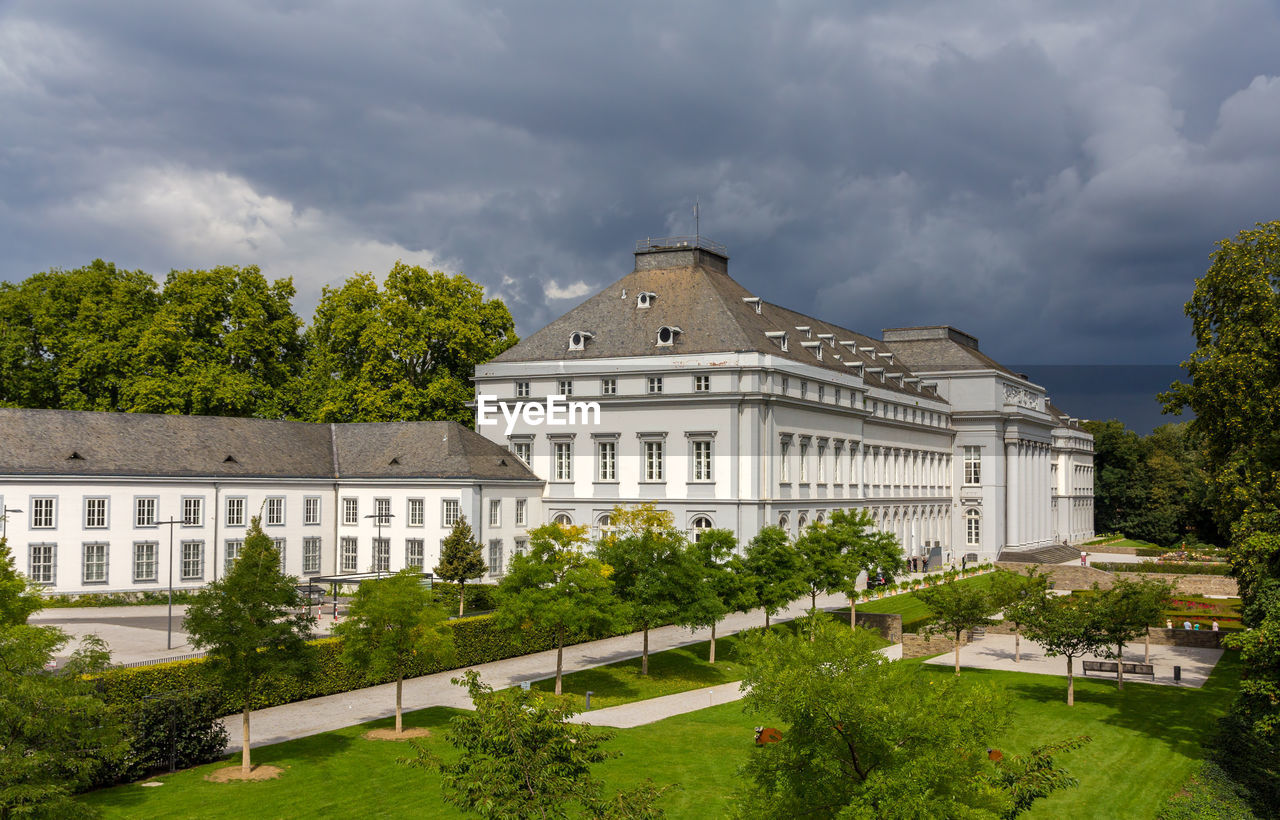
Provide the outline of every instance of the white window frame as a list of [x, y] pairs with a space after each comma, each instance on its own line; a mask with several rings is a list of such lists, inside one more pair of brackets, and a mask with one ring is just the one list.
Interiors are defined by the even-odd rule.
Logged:
[[277, 551], [280, 558], [279, 566], [282, 573], [286, 567], [286, 559], [287, 539], [284, 537], [272, 537], [273, 546]]
[[319, 574], [321, 570], [321, 562], [322, 540], [317, 536], [308, 536], [303, 539], [302, 573], [309, 575]]
[[658, 438], [647, 438], [642, 440], [643, 474], [642, 483], [663, 483], [665, 479], [665, 440]]
[[790, 484], [791, 479], [790, 458], [790, 452], [792, 441], [791, 435], [785, 435], [780, 438], [779, 465], [779, 484]]
[[714, 482], [714, 440], [709, 437], [699, 437], [690, 439], [690, 457], [691, 469], [690, 482]]
[[530, 395], [530, 382], [526, 380], [517, 380], [515, 383], [515, 398], [528, 398]]
[[156, 521], [158, 517], [158, 496], [136, 496], [134, 500], [134, 529], [148, 529], [157, 527]]
[[559, 379], [557, 382], [557, 393], [566, 397], [571, 397], [573, 394], [573, 379]]
[[405, 540], [405, 568], [425, 570], [425, 540], [421, 538], [410, 538]]
[[515, 526], [522, 527], [527, 525], [527, 499], [521, 498], [515, 499], [515, 507], [514, 522]]
[[240, 538], [225, 539], [224, 544], [224, 570], [229, 571], [240, 556], [243, 550], [244, 540]]
[[981, 511], [975, 508], [970, 508], [965, 513], [966, 546], [981, 546]]
[[573, 444], [571, 440], [556, 440], [552, 442], [553, 464], [553, 482], [573, 482]]
[[964, 473], [963, 478], [964, 486], [981, 486], [981, 446], [965, 445], [963, 449], [963, 461]]
[[[203, 580], [204, 574], [204, 540], [189, 539], [180, 542], [179, 557], [180, 580], [185, 581], [194, 581]], [[189, 548], [193, 548], [198, 551], [195, 559], [189, 558]]]
[[358, 497], [347, 496], [342, 498], [342, 524], [345, 526], [359, 526], [359, 501]]
[[447, 529], [451, 529], [456, 523], [461, 516], [461, 506], [460, 499], [442, 499], [442, 526]]
[[[89, 496], [84, 498], [84, 529], [109, 529], [109, 496]], [[101, 509], [95, 510], [91, 508], [99, 504]]]
[[489, 499], [488, 522], [488, 526], [493, 527], [500, 527], [502, 524], [502, 503], [501, 499]]
[[316, 526], [321, 524], [322, 512], [322, 500], [320, 496], [305, 496], [303, 500], [303, 526]]
[[617, 379], [614, 377], [605, 377], [601, 379], [601, 395], [617, 395]]
[[226, 497], [225, 521], [225, 525], [229, 527], [242, 527], [246, 525], [246, 517], [247, 499], [244, 497]]
[[57, 544], [50, 542], [38, 542], [29, 544], [28, 557], [28, 579], [37, 585], [56, 585], [57, 575]]
[[196, 528], [203, 526], [204, 518], [203, 514], [204, 510], [203, 497], [195, 496], [183, 496], [181, 500], [182, 520], [181, 527]]
[[532, 442], [529, 440], [517, 440], [511, 442], [511, 453], [528, 467], [532, 459]]
[[694, 375], [694, 392], [710, 392], [710, 375]]
[[406, 526], [416, 528], [425, 526], [425, 498], [408, 498], [406, 506]]
[[82, 543], [82, 583], [86, 585], [107, 584], [109, 580], [109, 567], [110, 547], [109, 543], [100, 541], [92, 541]]
[[57, 496], [33, 496], [30, 500], [31, 514], [29, 518], [29, 529], [45, 529], [52, 530], [57, 528]]
[[138, 541], [133, 543], [132, 579], [134, 583], [153, 583], [158, 581], [158, 565], [159, 543], [155, 541]]
[[373, 549], [373, 572], [390, 573], [391, 538], [385, 536], [380, 538], [376, 536], [372, 539]]
[[286, 521], [285, 516], [285, 498], [282, 496], [268, 496], [264, 502], [264, 526], [280, 527], [285, 526]]
[[817, 446], [816, 471], [816, 483], [821, 484], [826, 484], [826, 466], [825, 461], [826, 457], [827, 443], [819, 442]]
[[798, 474], [799, 484], [809, 484], [808, 453], [810, 442], [802, 438], [799, 444], [798, 457], [799, 461], [798, 468]]
[[617, 482], [617, 438], [608, 438], [596, 440], [597, 460], [596, 481], [606, 483]]
[[664, 392], [663, 377], [661, 376], [649, 376], [647, 379], [647, 393], [652, 394], [660, 394]]
[[393, 517], [391, 499], [388, 497], [378, 497], [374, 499], [373, 519], [372, 520], [375, 525], [380, 521], [384, 527], [389, 526]]
[[358, 538], [351, 536], [345, 536], [340, 539], [340, 573], [353, 573], [358, 572]]
[[498, 538], [488, 540], [488, 572], [491, 577], [500, 577], [504, 575], [505, 567], [505, 561], [503, 540]]

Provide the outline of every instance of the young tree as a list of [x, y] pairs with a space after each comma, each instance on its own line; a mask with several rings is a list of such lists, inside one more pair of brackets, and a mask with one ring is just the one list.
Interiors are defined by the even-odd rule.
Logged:
[[800, 557], [800, 576], [811, 600], [810, 613], [816, 613], [816, 598], [819, 593], [832, 593], [845, 588], [849, 581], [850, 568], [842, 551], [842, 545], [838, 539], [828, 536], [823, 525], [815, 522], [808, 525], [795, 543], [795, 548]]
[[863, 573], [870, 574], [878, 570], [890, 575], [898, 574], [907, 568], [900, 545], [892, 533], [876, 530], [874, 520], [866, 510], [855, 511], [839, 509], [831, 513], [828, 522], [821, 526], [824, 537], [834, 542], [842, 554], [847, 575], [843, 590], [849, 598], [851, 629], [856, 626], [855, 596], [857, 578]]
[[692, 601], [686, 601], [676, 622], [691, 629], [703, 626], [710, 627], [709, 663], [714, 664], [716, 655], [716, 626], [729, 611], [747, 611], [752, 605], [753, 597], [740, 562], [735, 554], [737, 543], [732, 531], [723, 529], [714, 529], [702, 532], [698, 540], [688, 545], [692, 566], [701, 575], [694, 587], [698, 594]]
[[768, 629], [770, 617], [788, 606], [805, 592], [806, 586], [802, 576], [801, 556], [791, 543], [785, 530], [775, 526], [766, 526], [747, 545], [743, 565], [753, 590], [754, 597], [765, 613], [764, 625]]
[[1040, 572], [1037, 565], [1031, 564], [1026, 573], [1003, 571], [998, 571], [991, 576], [990, 594], [998, 608], [1003, 611], [1004, 620], [1013, 624], [1015, 641], [1015, 663], [1020, 663], [1020, 639], [1021, 627], [1040, 604], [1047, 594], [1048, 578]]
[[443, 580], [457, 583], [459, 594], [459, 618], [463, 615], [465, 607], [465, 584], [467, 580], [482, 577], [488, 568], [483, 558], [482, 551], [465, 516], [459, 516], [441, 547], [440, 562], [434, 569], [435, 574]]
[[300, 670], [308, 660], [307, 643], [315, 620], [301, 601], [294, 577], [287, 576], [280, 570], [281, 558], [270, 537], [262, 531], [258, 516], [252, 519], [239, 557], [224, 577], [207, 585], [188, 607], [184, 625], [194, 647], [207, 651], [202, 669], [212, 684], [226, 693], [231, 701], [242, 705], [242, 775], [250, 773], [250, 715], [254, 690], [259, 681], [272, 673]]
[[929, 632], [946, 632], [954, 639], [955, 662], [955, 675], [960, 675], [960, 634], [975, 627], [992, 623], [991, 617], [998, 609], [998, 604], [984, 587], [977, 584], [954, 581], [923, 588], [914, 593], [916, 597], [933, 614], [925, 626]]
[[343, 641], [343, 660], [366, 670], [374, 677], [394, 676], [396, 680], [395, 732], [402, 734], [402, 686], [405, 676], [423, 663], [432, 664], [452, 659], [454, 650], [451, 631], [445, 627], [446, 613], [434, 603], [432, 593], [422, 585], [420, 575], [410, 568], [384, 579], [365, 581], [360, 584], [350, 607], [348, 617], [333, 630]]
[[494, 616], [495, 625], [521, 638], [531, 628], [548, 630], [553, 634], [557, 651], [555, 695], [562, 694], [563, 647], [570, 636], [603, 634], [625, 620], [625, 608], [613, 593], [609, 567], [586, 553], [588, 528], [550, 523], [531, 530], [528, 551], [514, 557], [498, 588], [498, 609]]
[[[568, 722], [575, 712], [566, 701], [515, 688], [496, 692], [483, 682], [475, 670], [469, 670], [453, 683], [466, 687], [476, 710], [452, 718], [446, 739], [459, 752], [457, 760], [448, 764], [415, 742], [416, 757], [405, 761], [412, 765], [441, 771], [446, 803], [494, 820], [522, 820], [526, 818], [566, 818], [574, 807], [591, 817], [623, 816], [653, 818], [665, 816], [654, 803], [666, 789], [654, 788], [651, 783], [620, 795], [606, 795], [599, 780], [592, 775], [592, 766], [619, 755], [602, 748], [613, 734], [585, 725]], [[627, 805], [628, 815], [619, 815], [613, 808]]]
[[5, 539], [0, 538], [0, 627], [20, 625], [26, 624], [29, 616], [43, 608], [43, 599], [37, 587], [15, 568], [12, 556]]
[[1105, 645], [1106, 639], [1102, 631], [1095, 602], [1083, 596], [1049, 596], [1041, 600], [1038, 605], [1029, 615], [1025, 630], [1028, 638], [1041, 645], [1048, 657], [1065, 657], [1067, 661], [1067, 705], [1074, 706], [1074, 659], [1099, 652]]
[[[1117, 688], [1123, 690], [1123, 651], [1126, 644], [1140, 635], [1148, 634], [1149, 625], [1160, 618], [1172, 593], [1172, 586], [1157, 580], [1144, 579], [1136, 581], [1125, 578], [1117, 578], [1113, 586], [1106, 590], [1099, 590], [1097, 583], [1093, 584], [1100, 629], [1104, 637], [1106, 657], [1117, 660]], [[1146, 653], [1149, 659], [1149, 646]]]
[[616, 593], [629, 606], [631, 622], [643, 632], [641, 674], [648, 674], [649, 632], [652, 627], [676, 621], [688, 602], [696, 600], [701, 593], [697, 588], [699, 573], [686, 547], [687, 541], [683, 533], [675, 528], [672, 513], [658, 510], [652, 503], [634, 507], [617, 507], [612, 514], [613, 529], [602, 538], [597, 546], [597, 557], [611, 567]]
[[875, 651], [874, 639], [866, 630], [847, 631], [823, 615], [816, 619], [813, 642], [791, 633], [758, 632], [745, 637], [742, 646], [750, 668], [744, 679], [746, 711], [778, 721], [784, 726], [782, 741], [754, 748], [742, 771], [746, 782], [737, 796], [735, 815], [742, 818], [847, 817], [995, 817], [1010, 804], [1008, 796], [977, 776], [985, 770], [987, 743], [1003, 725], [1008, 710], [994, 690], [980, 686], [960, 686], [956, 679], [936, 680], [915, 666], [891, 662]]

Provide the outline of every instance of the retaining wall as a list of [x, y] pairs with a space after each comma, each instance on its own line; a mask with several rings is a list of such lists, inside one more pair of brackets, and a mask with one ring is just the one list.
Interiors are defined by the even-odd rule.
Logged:
[[1212, 595], [1238, 597], [1238, 586], [1235, 579], [1228, 576], [1151, 573], [1112, 573], [1094, 568], [1074, 565], [1031, 565], [1014, 562], [999, 562], [996, 567], [1025, 574], [1029, 566], [1037, 566], [1044, 575], [1050, 577], [1054, 588], [1060, 590], [1088, 590], [1095, 581], [1101, 589], [1111, 589], [1118, 575], [1135, 578], [1146, 577], [1169, 581], [1175, 585], [1175, 592], [1188, 595]]
[[902, 624], [902, 618], [900, 614], [875, 613], [865, 613], [858, 611], [856, 615], [856, 622], [857, 626], [873, 629], [879, 632], [882, 637], [894, 644], [901, 643], [903, 639]]
[[[903, 653], [902, 658], [911, 658], [935, 655], [946, 652], [954, 652], [955, 642], [949, 637], [938, 634], [931, 635], [927, 638], [923, 635], [912, 633], [902, 634]], [[970, 642], [969, 633], [962, 633], [960, 643], [962, 647]]]

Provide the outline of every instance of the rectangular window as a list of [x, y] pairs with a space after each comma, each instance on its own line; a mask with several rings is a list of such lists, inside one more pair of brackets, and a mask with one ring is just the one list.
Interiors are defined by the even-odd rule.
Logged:
[[203, 576], [203, 541], [182, 541], [181, 546], [181, 579], [185, 581], [190, 580], [200, 580]]
[[501, 500], [493, 499], [489, 503], [489, 526], [493, 527], [497, 527], [501, 526]]
[[522, 538], [516, 538], [514, 542], [513, 554], [517, 556], [525, 554], [527, 551], [528, 543], [528, 539]]
[[981, 447], [977, 446], [965, 446], [963, 451], [964, 459], [964, 485], [979, 485], [981, 482]]
[[442, 523], [445, 528], [452, 528], [457, 522], [460, 516], [460, 501], [455, 499], [447, 499], [443, 501]]
[[135, 527], [140, 528], [148, 528], [156, 526], [156, 516], [158, 499], [151, 497], [135, 498]]
[[39, 584], [54, 584], [56, 580], [55, 566], [56, 545], [51, 543], [30, 544], [29, 571], [28, 576], [32, 582]]
[[809, 481], [808, 463], [807, 459], [809, 446], [808, 442], [801, 441], [798, 452], [799, 458], [799, 482], [803, 484]]
[[504, 569], [503, 543], [501, 539], [494, 539], [489, 541], [489, 554], [488, 558], [489, 572], [490, 576], [503, 576]]
[[568, 397], [573, 395], [573, 384], [572, 380], [558, 380], [557, 384], [558, 394]]
[[790, 474], [789, 455], [791, 443], [789, 439], [782, 439], [780, 446], [780, 454], [779, 479], [781, 483], [790, 483]]
[[312, 496], [314, 497], [304, 497], [303, 518], [303, 525], [319, 525], [321, 522], [321, 498]]
[[817, 391], [817, 400], [822, 403], [825, 399], [825, 385], [819, 384]]
[[375, 524], [380, 523], [384, 526], [389, 525], [392, 517], [391, 508], [391, 500], [388, 498], [376, 498], [374, 501], [374, 514], [375, 518], [373, 520]]
[[530, 396], [530, 385], [529, 381], [515, 381], [515, 396], [518, 398], [526, 398]]
[[107, 528], [107, 512], [108, 498], [85, 498], [84, 528], [88, 529]]
[[839, 405], [841, 401], [841, 388], [837, 386], [834, 388], [833, 401], [834, 404]]
[[833, 483], [838, 485], [842, 483], [842, 446], [838, 444], [833, 447], [832, 478]]
[[242, 498], [228, 498], [226, 501], [226, 522], [227, 526], [233, 526], [237, 527], [245, 525], [245, 515], [246, 499]]
[[424, 499], [418, 498], [408, 499], [407, 514], [407, 525], [411, 527], [420, 527], [424, 526], [425, 520], [424, 507]]
[[515, 526], [526, 526], [527, 522], [527, 499], [516, 499], [515, 508]]
[[32, 497], [30, 527], [34, 529], [51, 529], [55, 527], [55, 509], [56, 499], [52, 497]]
[[523, 462], [526, 466], [530, 464], [531, 458], [531, 442], [526, 441], [512, 442], [512, 451], [515, 456]]
[[343, 509], [343, 525], [350, 526], [358, 525], [359, 521], [359, 506], [358, 499], [353, 497], [345, 497], [342, 499]]
[[107, 569], [108, 565], [108, 544], [99, 542], [83, 543], [82, 581], [87, 584], [100, 583], [106, 583], [108, 579]]
[[265, 525], [270, 526], [282, 526], [285, 522], [285, 508], [284, 504], [285, 500], [283, 497], [270, 497], [266, 499], [265, 512]]
[[807, 389], [808, 385], [806, 380], [800, 380], [800, 398], [803, 399], [807, 398]]
[[616, 441], [597, 441], [597, 447], [598, 469], [597, 480], [604, 482], [616, 481]]
[[650, 482], [658, 482], [663, 481], [663, 441], [644, 441], [645, 481]]
[[282, 538], [272, 538], [273, 545], [279, 556], [279, 565], [281, 572], [285, 572], [286, 558], [286, 539]]
[[663, 377], [659, 376], [650, 376], [647, 380], [647, 387], [648, 393], [652, 394], [663, 393]]
[[342, 537], [340, 545], [341, 573], [353, 573], [358, 571], [358, 542], [356, 538], [352, 537]]
[[789, 378], [782, 375], [780, 385], [780, 392], [784, 394], [789, 393]]
[[201, 526], [203, 522], [203, 498], [182, 498], [183, 517], [182, 526]]
[[972, 546], [980, 546], [981, 527], [980, 516], [976, 511], [972, 511], [966, 514], [966, 535], [967, 545]]
[[406, 545], [406, 567], [419, 570], [423, 570], [425, 561], [424, 552], [424, 539], [407, 539], [405, 543]]
[[821, 484], [826, 483], [825, 470], [826, 446], [819, 443], [817, 450], [817, 482]]
[[378, 538], [374, 537], [373, 542], [374, 572], [390, 572], [390, 538]]
[[712, 481], [712, 442], [707, 440], [692, 441], [693, 457], [693, 481]]
[[570, 442], [554, 442], [554, 481], [572, 481], [572, 446]]
[[239, 539], [227, 539], [224, 543], [224, 562], [226, 571], [230, 571], [234, 563], [240, 556], [243, 546], [243, 540]]
[[601, 395], [617, 395], [617, 382], [616, 378], [603, 378], [601, 381]]
[[699, 375], [694, 377], [694, 386], [695, 392], [709, 392], [710, 388], [710, 379], [709, 375]]
[[134, 544], [133, 567], [133, 581], [138, 582], [153, 582], [157, 580], [157, 560], [158, 544], [154, 542], [138, 542]]
[[303, 563], [302, 570], [304, 574], [318, 574], [320, 571], [321, 559], [321, 539], [318, 537], [308, 537], [303, 539]]

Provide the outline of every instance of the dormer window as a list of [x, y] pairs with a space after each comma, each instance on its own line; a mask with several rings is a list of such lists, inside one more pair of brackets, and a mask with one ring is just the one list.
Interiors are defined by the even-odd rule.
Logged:
[[859, 351], [869, 356], [874, 361], [876, 357], [876, 348], [867, 346], [863, 346], [858, 348]]
[[680, 328], [671, 326], [664, 326], [659, 329], [657, 336], [657, 344], [660, 346], [670, 346], [674, 343], [678, 335], [683, 332]]
[[762, 300], [758, 297], [743, 297], [744, 304], [745, 303], [752, 306], [756, 314], [762, 314]]
[[812, 331], [810, 326], [796, 326], [796, 330], [804, 334], [806, 338], [812, 338]]
[[801, 342], [802, 346], [812, 351], [816, 357], [820, 360], [823, 358], [823, 351], [821, 342], [815, 341], [806, 341]]
[[878, 354], [887, 361], [892, 362], [894, 355], [892, 352], [883, 352]]
[[637, 309], [647, 309], [651, 307], [656, 299], [656, 293], [652, 292], [640, 292], [637, 296]]
[[570, 334], [568, 349], [572, 351], [579, 351], [584, 350], [587, 341], [594, 338], [594, 334], [586, 331], [575, 331]]
[[851, 361], [846, 361], [845, 364], [849, 367], [854, 370], [857, 375], [861, 376], [863, 372], [863, 365], [861, 362]]
[[766, 337], [779, 344], [781, 350], [784, 352], [788, 351], [788, 343], [787, 334], [782, 331], [765, 332]]
[[833, 347], [835, 347], [834, 334], [826, 333], [821, 333], [816, 335], [819, 340], [825, 341]]

